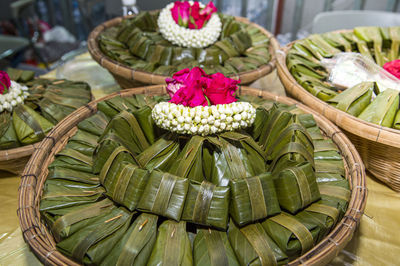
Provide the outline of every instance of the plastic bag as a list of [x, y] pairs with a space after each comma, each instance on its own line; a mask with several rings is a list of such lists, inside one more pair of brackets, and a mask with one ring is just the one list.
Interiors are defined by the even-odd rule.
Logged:
[[334, 57], [321, 60], [321, 64], [327, 69], [330, 74], [329, 77], [329, 81], [336, 86], [342, 88], [350, 88], [362, 82], [368, 81], [377, 82], [381, 91], [385, 90], [387, 88], [395, 89], [400, 91], [400, 80], [385, 70], [370, 59], [358, 53], [337, 53]]

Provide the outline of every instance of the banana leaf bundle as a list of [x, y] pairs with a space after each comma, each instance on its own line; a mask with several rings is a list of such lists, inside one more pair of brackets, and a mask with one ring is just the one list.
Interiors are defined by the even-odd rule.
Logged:
[[86, 131], [97, 136], [101, 136], [103, 133], [109, 121], [109, 119], [101, 112], [97, 112], [96, 114], [82, 121], [78, 124], [78, 128], [82, 130]]
[[288, 211], [293, 214], [297, 213], [299, 210], [304, 208], [314, 202], [320, 199], [320, 195], [316, 181], [316, 179], [311, 163], [303, 163], [293, 167], [289, 167], [282, 170], [274, 181], [279, 202], [280, 206], [284, 209]]
[[400, 109], [399, 112], [398, 110], [394, 119], [393, 126], [393, 128], [398, 129], [400, 129]]
[[34, 71], [24, 70], [8, 67], [6, 71], [9, 76], [10, 79], [15, 81], [18, 82], [25, 83], [32, 80], [34, 78], [35, 74], [35, 72]]
[[338, 174], [342, 176], [345, 176], [345, 171], [344, 166], [343, 159], [339, 152], [335, 150], [327, 150], [325, 151], [315, 152], [314, 154], [315, 170], [316, 174], [322, 173], [327, 174], [325, 173], [334, 174]]
[[178, 222], [167, 220], [162, 223], [158, 229], [157, 239], [152, 252], [148, 261], [146, 265], [193, 265], [193, 261], [191, 245], [188, 235], [186, 231], [186, 222]]
[[245, 62], [243, 59], [243, 57], [232, 57], [228, 59], [227, 59], [224, 64], [225, 67], [231, 67], [237, 71], [238, 72], [243, 72], [250, 71], [258, 68], [257, 67], [255, 64], [249, 62]]
[[26, 105], [19, 105], [13, 109], [12, 122], [17, 136], [20, 143], [24, 145], [31, 144], [39, 141], [43, 139], [48, 132], [53, 128], [53, 124], [38, 113], [34, 110]]
[[193, 253], [194, 265], [210, 265], [214, 266], [221, 265], [238, 266], [240, 265], [236, 258], [236, 256], [230, 244], [226, 233], [215, 230], [206, 230], [202, 229], [197, 232], [193, 245]]
[[111, 134], [100, 140], [95, 150], [92, 159], [93, 157], [93, 173], [97, 174], [101, 173], [100, 172], [107, 160], [114, 150], [118, 148], [123, 146], [122, 141], [116, 136]]
[[56, 157], [54, 161], [50, 164], [49, 169], [56, 167], [61, 167], [65, 168], [84, 172], [88, 173], [92, 173], [92, 168], [93, 164], [92, 157], [84, 154], [78, 151], [68, 148], [64, 148], [58, 153], [57, 153], [55, 157]]
[[399, 108], [399, 91], [391, 89], [387, 89], [384, 91], [379, 93], [375, 99], [364, 109], [358, 117], [363, 120], [369, 122], [387, 127], [392, 127], [395, 116]]
[[110, 99], [103, 101], [99, 102], [97, 105], [98, 110], [100, 111], [107, 116], [110, 120], [116, 115], [122, 111], [130, 109], [131, 110], [135, 110], [136, 108], [134, 104], [132, 103], [133, 97], [126, 97], [128, 98], [117, 96], [119, 97], [114, 97]]
[[357, 51], [368, 58], [372, 60], [373, 60], [373, 58], [366, 42], [358, 37], [358, 36], [353, 33], [355, 32], [344, 32], [342, 33], [343, 37], [356, 46], [356, 51]]
[[280, 213], [280, 208], [271, 173], [266, 172], [258, 176], [249, 177], [240, 179], [232, 179], [230, 183], [231, 192], [232, 196], [231, 195], [230, 216], [239, 226], [242, 226], [276, 214]]
[[342, 35], [341, 33], [337, 32], [330, 32], [322, 34], [322, 38], [324, 38], [326, 42], [327, 42], [332, 46], [346, 52], [350, 52], [352, 51], [352, 47], [351, 43], [346, 40]]
[[229, 37], [238, 52], [238, 54], [243, 54], [246, 50], [252, 46], [252, 43], [249, 34], [244, 30], [242, 30], [230, 35]]
[[142, 196], [137, 207], [140, 211], [148, 212], [164, 216], [172, 219], [178, 221], [180, 220], [183, 211], [190, 180], [170, 174], [157, 171], [152, 171]]
[[[220, 53], [222, 54], [222, 58], [224, 58], [218, 63], [223, 63], [227, 58], [239, 56], [240, 55], [240, 51], [237, 50], [235, 45], [232, 40], [233, 39], [227, 38], [225, 38], [221, 40], [216, 42], [217, 43], [213, 44], [221, 50]], [[203, 56], [201, 52], [199, 56]], [[204, 50], [207, 51], [207, 50], [208, 49]]]
[[391, 46], [389, 56], [389, 61], [398, 59], [399, 55], [400, 41], [400, 27], [390, 27], [389, 29], [389, 33], [391, 41]]
[[321, 51], [321, 55], [325, 58], [329, 57], [333, 57], [336, 53], [342, 52], [341, 51], [333, 46], [322, 37], [321, 35], [317, 34], [311, 34], [307, 39], [310, 48], [314, 50], [316, 46], [317, 48], [318, 46], [319, 51]]
[[183, 149], [177, 157], [175, 161], [171, 166], [171, 168], [167, 171], [180, 177], [186, 178], [200, 182], [204, 180], [203, 170], [202, 151], [203, 143], [205, 140], [205, 138], [201, 136], [192, 136], [186, 144]]
[[381, 66], [385, 63], [385, 59], [383, 58], [382, 49], [383, 41], [379, 27], [358, 27], [354, 28], [354, 34], [362, 40], [368, 43], [372, 43], [373, 45], [374, 52], [374, 56], [376, 63], [380, 66]]
[[169, 169], [178, 155], [179, 151], [179, 144], [175, 137], [170, 134], [168, 134], [159, 138], [156, 142], [141, 153], [137, 156], [137, 160], [140, 166], [150, 170], [156, 169], [163, 170]]
[[239, 229], [231, 219], [228, 232], [228, 237], [231, 245], [236, 255], [237, 260], [239, 261], [240, 265], [260, 265], [264, 266], [271, 265], [283, 265], [288, 263], [288, 257], [277, 245], [264, 230], [260, 223], [251, 224]]
[[228, 223], [228, 215], [230, 195], [230, 188], [228, 187], [217, 186], [204, 180], [200, 185], [194, 182], [190, 182], [188, 192], [182, 214], [182, 220], [202, 225], [210, 226], [221, 229], [226, 230]]
[[183, 63], [190, 61], [196, 60], [197, 58], [197, 52], [198, 52], [196, 48], [190, 48], [178, 47], [174, 47], [173, 54], [171, 61], [172, 65], [175, 65]]
[[142, 213], [141, 215], [137, 217], [121, 239], [112, 249], [102, 262], [101, 265], [145, 265], [150, 257], [154, 245], [156, 241], [157, 233], [157, 223], [158, 217], [151, 214]]
[[249, 58], [254, 58], [258, 60], [260, 64], [268, 64], [271, 58], [271, 55], [269, 51], [268, 47], [252, 47], [248, 49], [247, 49], [245, 53], [243, 54]]
[[67, 168], [61, 167], [51, 167], [53, 168], [49, 168], [47, 179], [48, 180], [56, 179], [73, 181], [82, 183], [95, 185], [100, 184], [100, 181], [98, 175], [93, 175], [95, 174], [75, 170]]
[[357, 116], [370, 104], [374, 87], [374, 82], [363, 82], [345, 90], [341, 93], [332, 98], [326, 101], [338, 109], [348, 113], [352, 115]]
[[336, 181], [322, 182], [318, 183], [319, 190], [321, 195], [321, 200], [319, 203], [333, 207], [339, 210], [339, 216], [338, 220], [340, 220], [343, 215], [346, 212], [351, 193], [349, 183], [346, 179]]
[[224, 38], [230, 36], [235, 33], [239, 31], [241, 29], [241, 25], [238, 21], [237, 22], [233, 16], [220, 15], [220, 17], [223, 23], [222, 27], [221, 36], [220, 38]]
[[68, 148], [79, 151], [79, 152], [84, 154], [88, 156], [92, 156], [96, 147], [98, 143], [97, 142], [98, 136], [94, 135], [83, 130], [78, 130], [75, 135], [70, 138], [69, 141], [65, 147]]
[[6, 112], [2, 112], [1, 114], [0, 112], [0, 150], [5, 149], [16, 148], [16, 147], [20, 146], [12, 121], [12, 117], [10, 113]]
[[321, 64], [311, 61], [304, 57], [299, 55], [293, 54], [288, 54], [287, 58], [288, 62], [287, 64], [288, 68], [291, 73], [296, 72], [297, 72], [319, 79], [324, 79], [327, 77], [327, 73], [326, 73], [321, 65]]
[[332, 85], [328, 84], [325, 82], [310, 76], [305, 75], [307, 74], [296, 72], [291, 73], [298, 83], [313, 95], [320, 99], [324, 101], [326, 101], [338, 94], [334, 91], [333, 89], [332, 91]]
[[281, 214], [269, 218], [261, 224], [265, 231], [288, 257], [291, 258], [297, 257], [305, 253], [313, 247], [319, 237], [320, 232], [320, 228], [317, 223], [311, 222], [307, 219], [302, 219], [302, 216], [293, 216], [287, 213], [282, 212]]
[[88, 225], [84, 227], [69, 237], [56, 244], [57, 249], [64, 254], [78, 261], [81, 261], [85, 264], [99, 264], [108, 254], [114, 246], [125, 234], [130, 224], [132, 218], [132, 214], [123, 208], [115, 208], [109, 212], [103, 215]]

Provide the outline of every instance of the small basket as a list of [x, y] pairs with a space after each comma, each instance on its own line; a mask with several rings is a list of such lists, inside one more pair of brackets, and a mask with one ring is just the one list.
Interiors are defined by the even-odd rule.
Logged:
[[290, 44], [282, 49], [283, 52], [276, 53], [277, 63], [277, 69], [280, 79], [283, 84], [288, 95], [302, 102], [327, 118], [340, 127], [356, 147], [362, 158], [367, 170], [377, 178], [388, 185], [395, 191], [400, 192], [400, 130], [385, 127], [362, 120], [336, 108], [321, 100], [311, 94], [296, 81], [289, 71], [286, 64], [286, 55], [293, 44]]
[[[98, 44], [98, 38], [101, 33], [108, 28], [118, 25], [123, 19], [123, 17], [118, 17], [103, 23], [96, 27], [90, 34], [88, 38], [88, 49], [93, 59], [110, 72], [118, 83], [123, 89], [137, 87], [149, 84], [165, 84], [165, 79], [168, 77], [138, 70], [135, 70], [128, 66], [114, 60], [105, 55], [101, 50]], [[242, 84], [248, 84], [270, 73], [275, 67], [275, 50], [280, 47], [277, 41], [272, 34], [257, 24], [251, 22], [247, 19], [242, 17], [234, 17], [237, 21], [257, 27], [261, 32], [270, 38], [270, 42], [269, 51], [271, 55], [271, 59], [269, 63], [260, 67], [255, 70], [240, 73], [237, 75], [230, 76], [231, 78], [240, 79]]]
[[[48, 172], [47, 167], [54, 159], [54, 155], [64, 147], [69, 139], [77, 130], [76, 125], [81, 121], [91, 116], [97, 112], [97, 102], [118, 96], [127, 97], [135, 94], [158, 95], [166, 93], [165, 86], [159, 85], [126, 90], [112, 94], [78, 109], [57, 125], [47, 138], [42, 141], [28, 163], [22, 175], [22, 181], [19, 190], [19, 207], [17, 211], [24, 238], [38, 258], [45, 264], [56, 265], [78, 265], [56, 250], [54, 238], [40, 218], [39, 205], [43, 188]], [[363, 213], [366, 202], [367, 192], [365, 181], [365, 175], [364, 166], [355, 148], [343, 133], [332, 123], [309, 108], [292, 99], [278, 96], [262, 91], [247, 87], [241, 87], [240, 94], [245, 95], [253, 95], [291, 105], [295, 104], [305, 112], [313, 114], [317, 123], [325, 135], [330, 138], [338, 147], [343, 156], [346, 173], [346, 177], [349, 181], [351, 192], [351, 196], [348, 208], [344, 216], [328, 236], [323, 239], [320, 243], [302, 256], [289, 263], [289, 265], [308, 264], [326, 264], [333, 259], [342, 248], [350, 241]]]

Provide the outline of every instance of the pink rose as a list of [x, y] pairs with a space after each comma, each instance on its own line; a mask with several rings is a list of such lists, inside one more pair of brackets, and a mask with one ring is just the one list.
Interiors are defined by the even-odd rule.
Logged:
[[400, 59], [396, 59], [398, 60], [395, 60], [385, 63], [383, 66], [384, 69], [399, 79], [400, 79]]
[[176, 1], [173, 6], [171, 10], [171, 14], [174, 20], [178, 25], [191, 29], [201, 29], [211, 17], [213, 13], [217, 12], [216, 8], [212, 2], [209, 2], [202, 10], [200, 7], [199, 2], [194, 2], [192, 6], [188, 1], [180, 2], [182, 1]]
[[217, 9], [213, 3], [213, 2], [210, 1], [200, 12], [201, 17], [202, 16], [205, 16], [205, 20], [209, 20], [210, 19], [212, 14], [218, 11], [217, 10]]
[[166, 81], [167, 85], [166, 89], [171, 98], [173, 97], [177, 90], [179, 90], [186, 79], [190, 71], [189, 67], [185, 69], [183, 69], [175, 73], [172, 78], [167, 78]]
[[200, 68], [196, 67], [186, 73], [187, 69], [182, 70], [176, 73], [174, 76], [179, 73], [181, 73], [176, 77], [183, 82], [176, 81], [180, 83], [179, 88], [173, 95], [170, 102], [177, 104], [181, 104], [185, 106], [193, 107], [198, 106], [207, 106], [208, 104], [207, 100], [204, 95], [203, 89], [204, 83], [202, 76], [206, 75], [204, 71]]
[[6, 71], [0, 71], [0, 94], [4, 94], [5, 91], [6, 93], [11, 85], [11, 82], [9, 77]]
[[236, 80], [226, 77], [221, 73], [216, 73], [204, 78], [206, 85], [205, 94], [209, 100], [213, 105], [222, 104], [227, 104], [238, 101], [237, 100], [234, 95], [238, 88], [237, 84], [240, 83], [240, 80]]
[[177, 24], [181, 26], [186, 27], [188, 26], [190, 10], [190, 6], [189, 2], [185, 1], [186, 2], [176, 1], [174, 4], [174, 5], [171, 10], [171, 13], [174, 20]]

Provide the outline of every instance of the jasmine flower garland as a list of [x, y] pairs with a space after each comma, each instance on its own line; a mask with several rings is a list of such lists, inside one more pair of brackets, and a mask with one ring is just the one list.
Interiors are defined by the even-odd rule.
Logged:
[[180, 104], [176, 104], [168, 102], [160, 102], [152, 109], [152, 117], [156, 124], [160, 127], [170, 131], [182, 134], [202, 135], [206, 135], [218, 133], [225, 131], [233, 131], [251, 126], [254, 122], [256, 111], [254, 107], [249, 102], [235, 102], [227, 104], [221, 104], [209, 106], [205, 106], [187, 107]]
[[[212, 14], [211, 17], [205, 25], [200, 29], [192, 29], [186, 28], [177, 24], [174, 20], [171, 13], [174, 3], [171, 3], [164, 8], [160, 13], [158, 20], [158, 24], [160, 32], [164, 38], [176, 45], [185, 47], [202, 48], [206, 47], [216, 42], [220, 35], [222, 27], [221, 21], [217, 13]], [[194, 4], [190, 1], [189, 3]]]
[[11, 80], [11, 84], [9, 88], [8, 89], [8, 93], [2, 94], [0, 94], [0, 112], [2, 112], [6, 110], [10, 112], [12, 111], [13, 107], [24, 102], [24, 99], [29, 95], [27, 86], [23, 86], [16, 82]]

